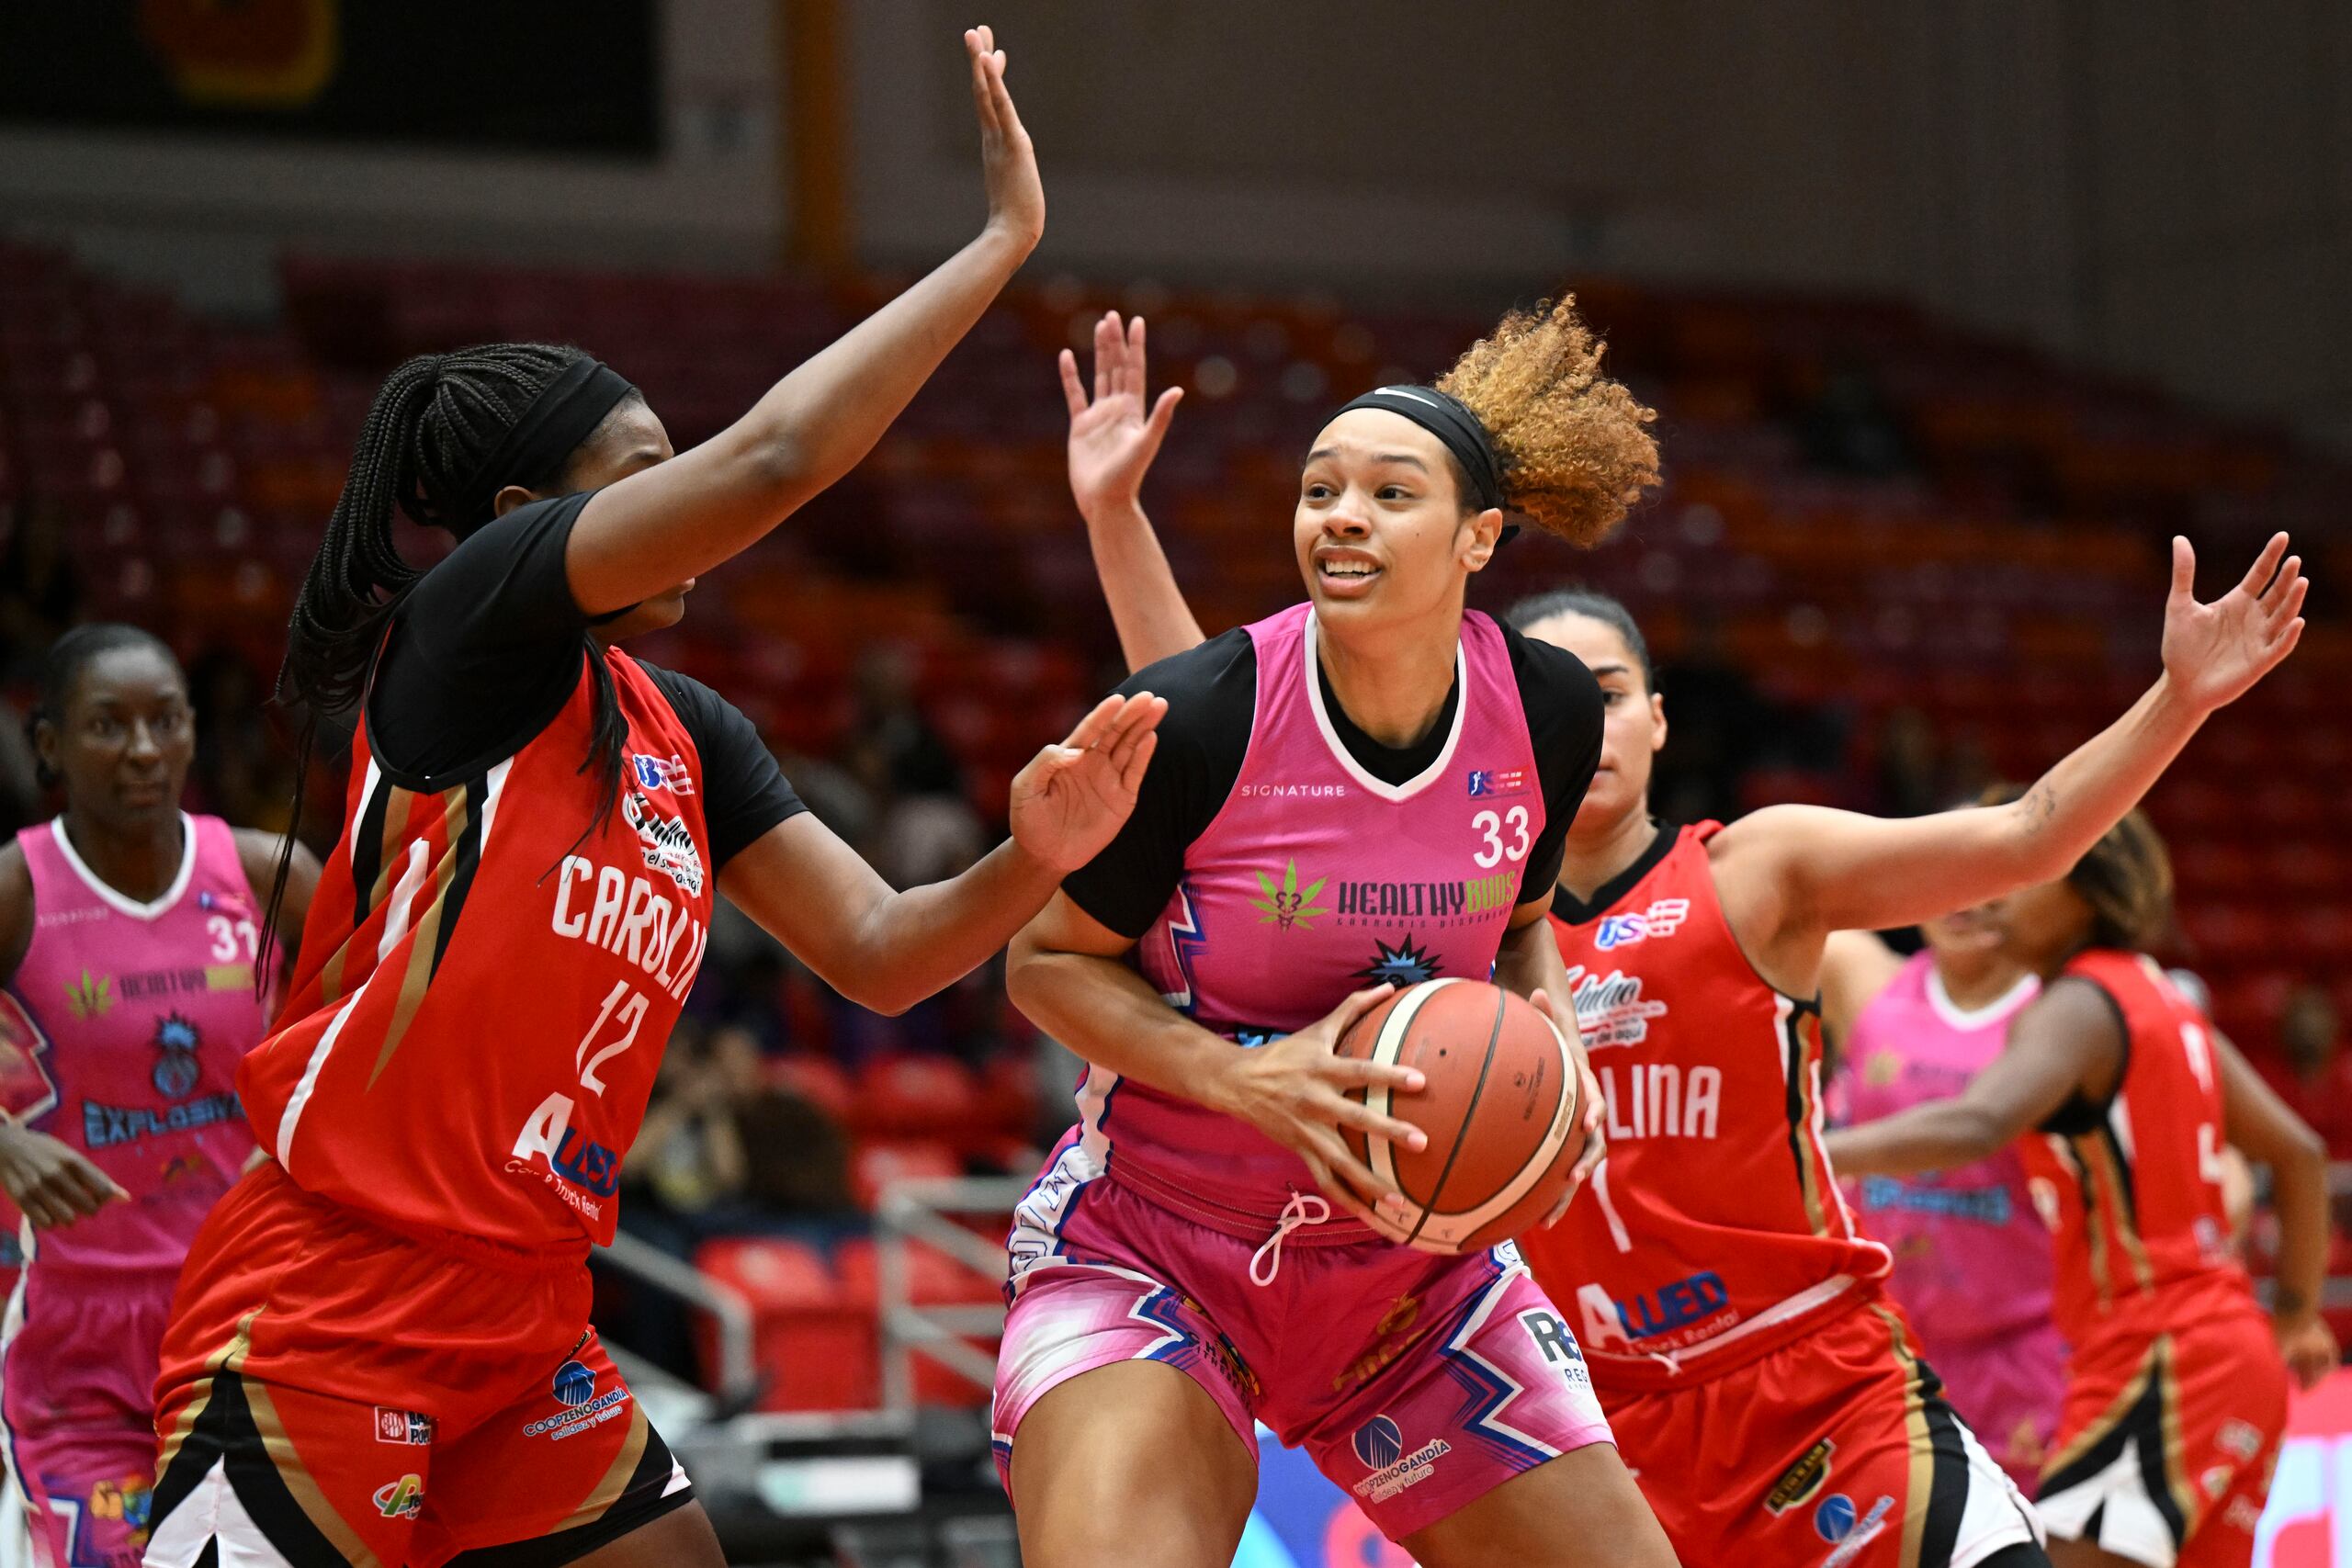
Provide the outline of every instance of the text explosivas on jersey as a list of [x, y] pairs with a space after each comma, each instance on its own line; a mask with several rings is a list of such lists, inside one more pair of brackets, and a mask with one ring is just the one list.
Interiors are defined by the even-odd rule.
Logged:
[[356, 746], [346, 828], [314, 897], [285, 1027], [251, 1059], [240, 1084], [262, 1141], [302, 1187], [403, 1226], [448, 1231], [523, 1249], [571, 1249], [612, 1237], [621, 1161], [640, 1122], [664, 1044], [695, 976], [708, 932], [714, 875], [693, 737], [661, 689], [624, 653], [604, 651], [628, 729], [617, 802], [600, 822], [603, 777], [580, 764], [589, 747], [591, 685], [585, 674], [560, 716], [511, 759], [465, 781], [403, 781], [385, 772], [362, 739]]

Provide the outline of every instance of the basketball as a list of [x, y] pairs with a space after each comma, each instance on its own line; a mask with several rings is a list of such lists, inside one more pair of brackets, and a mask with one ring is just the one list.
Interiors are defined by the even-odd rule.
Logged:
[[1400, 1224], [1375, 1213], [1374, 1228], [1420, 1250], [1448, 1254], [1470, 1251], [1510, 1238], [1541, 1219], [1564, 1191], [1582, 1137], [1579, 1094], [1568, 1045], [1552, 1021], [1527, 1000], [1490, 983], [1442, 978], [1406, 988], [1359, 1019], [1337, 1044], [1340, 1055], [1419, 1069], [1427, 1082], [1418, 1093], [1396, 1093], [1377, 1085], [1363, 1092], [1371, 1108], [1412, 1122], [1428, 1134], [1428, 1146], [1416, 1153], [1353, 1129], [1342, 1129], [1352, 1152], [1380, 1176], [1395, 1182], [1413, 1207]]

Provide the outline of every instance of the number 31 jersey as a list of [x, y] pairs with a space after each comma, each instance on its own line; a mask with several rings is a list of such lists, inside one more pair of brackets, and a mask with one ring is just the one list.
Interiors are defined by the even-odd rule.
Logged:
[[593, 687], [588, 665], [559, 715], [510, 758], [470, 778], [440, 780], [397, 777], [376, 759], [365, 731], [356, 739], [345, 827], [310, 907], [293, 991], [277, 1032], [246, 1058], [238, 1085], [258, 1141], [302, 1188], [428, 1241], [444, 1232], [530, 1251], [575, 1250], [612, 1239], [621, 1157], [638, 1133], [663, 1048], [703, 956], [714, 891], [702, 763], [693, 731], [647, 670], [616, 649], [584, 653], [605, 660], [628, 728], [618, 799], [598, 821], [604, 780], [590, 755]]

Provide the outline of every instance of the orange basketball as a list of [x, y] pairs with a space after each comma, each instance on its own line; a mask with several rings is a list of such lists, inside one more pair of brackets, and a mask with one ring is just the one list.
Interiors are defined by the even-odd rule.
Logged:
[[1375, 1226], [1396, 1240], [1438, 1254], [1467, 1252], [1510, 1238], [1541, 1219], [1559, 1198], [1584, 1140], [1578, 1091], [1569, 1047], [1551, 1021], [1524, 998], [1488, 983], [1443, 978], [1406, 988], [1359, 1019], [1337, 1044], [1339, 1055], [1418, 1068], [1427, 1078], [1423, 1091], [1399, 1094], [1378, 1087], [1358, 1093], [1374, 1109], [1413, 1123], [1428, 1134], [1428, 1146], [1418, 1154], [1351, 1129], [1342, 1129], [1351, 1151], [1377, 1174], [1394, 1180], [1413, 1208], [1401, 1224], [1375, 1216]]

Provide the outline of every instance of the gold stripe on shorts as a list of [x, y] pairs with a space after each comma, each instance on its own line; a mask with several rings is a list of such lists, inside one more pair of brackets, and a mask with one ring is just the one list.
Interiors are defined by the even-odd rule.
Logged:
[[554, 1529], [561, 1531], [594, 1522], [622, 1497], [643, 1456], [651, 1430], [641, 1405], [632, 1397], [630, 1425], [627, 1435], [610, 1467], [579, 1507]]
[[302, 1512], [353, 1568], [382, 1568], [379, 1559], [340, 1515], [311, 1475], [285, 1430], [266, 1384], [247, 1380], [243, 1387], [253, 1419], [274, 1469]]

